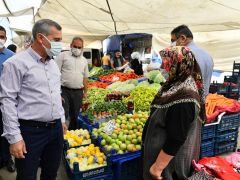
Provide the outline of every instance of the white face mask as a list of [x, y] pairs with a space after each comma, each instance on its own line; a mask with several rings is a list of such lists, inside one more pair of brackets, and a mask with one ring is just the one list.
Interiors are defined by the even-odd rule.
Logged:
[[164, 69], [160, 68], [160, 71], [162, 75], [165, 79], [166, 80], [170, 79], [169, 78], [169, 73]]
[[176, 46], [176, 41], [170, 43], [172, 44], [170, 45], [171, 47]]
[[77, 57], [81, 55], [82, 51], [81, 49], [75, 48], [71, 48], [71, 51], [73, 55]]
[[3, 48], [6, 41], [5, 39], [0, 39], [0, 48]]
[[51, 57], [56, 56], [61, 52], [62, 48], [62, 43], [60, 42], [52, 41], [48, 40], [48, 39], [47, 37], [43, 35], [47, 40], [50, 44], [50, 48], [46, 48], [44, 45], [42, 45], [45, 49], [48, 56]]

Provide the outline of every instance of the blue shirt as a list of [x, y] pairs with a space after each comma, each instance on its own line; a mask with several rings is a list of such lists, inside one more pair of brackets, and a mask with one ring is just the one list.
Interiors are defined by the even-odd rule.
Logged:
[[213, 69], [214, 64], [211, 56], [205, 51], [197, 46], [194, 42], [190, 42], [187, 46], [194, 54], [197, 61], [200, 67], [203, 79], [204, 90], [204, 94], [205, 98], [207, 96], [209, 92], [209, 88], [210, 86]]
[[15, 54], [10, 50], [6, 48], [3, 48], [5, 49], [1, 52], [0, 53], [0, 76], [1, 74], [2, 68], [2, 64], [9, 58]]
[[32, 48], [26, 50], [16, 54], [4, 63], [3, 64], [3, 69], [0, 81], [0, 101], [2, 105], [1, 108], [3, 119], [4, 129], [3, 136], [7, 138], [8, 142], [12, 144], [22, 140], [21, 132], [19, 128], [19, 119], [39, 121], [46, 122], [61, 118], [63, 123], [65, 120], [64, 111], [62, 106], [60, 90], [61, 85], [60, 80], [60, 72], [55, 60], [48, 60], [43, 63], [41, 56], [35, 52]]

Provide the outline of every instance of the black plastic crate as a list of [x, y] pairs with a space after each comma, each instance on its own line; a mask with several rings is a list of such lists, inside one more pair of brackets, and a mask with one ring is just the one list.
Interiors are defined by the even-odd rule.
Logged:
[[237, 86], [229, 86], [229, 93], [239, 93], [240, 88]]
[[216, 136], [215, 140], [216, 142], [217, 143], [229, 141], [233, 141], [237, 140], [238, 136], [238, 129], [234, 130], [229, 130], [217, 133]]
[[233, 64], [233, 69], [239, 69], [240, 71], [240, 63], [235, 63], [235, 60]]
[[215, 146], [215, 154], [218, 155], [216, 154], [221, 154], [227, 152], [235, 151], [236, 149], [237, 143], [236, 139], [235, 141], [229, 141], [220, 143], [216, 143]]
[[221, 84], [211, 84], [209, 90], [210, 93], [227, 94], [229, 91], [229, 85]]
[[137, 180], [141, 179], [141, 160], [142, 162], [141, 154], [137, 154], [137, 155], [125, 157], [125, 158], [120, 159], [114, 163], [113, 164], [113, 168], [114, 180]]
[[238, 128], [240, 125], [239, 113], [234, 114], [224, 115], [221, 120], [219, 124], [218, 123], [216, 127], [218, 128], [215, 130], [219, 131], [223, 131], [230, 130], [238, 129]]
[[202, 141], [201, 145], [201, 149], [200, 156], [203, 157], [213, 156], [214, 154], [214, 140], [213, 138], [209, 140], [206, 140]]
[[208, 125], [206, 125], [202, 127], [202, 132], [201, 130], [202, 136], [201, 135], [202, 139], [202, 140], [211, 139], [209, 138], [214, 138], [215, 137], [215, 133], [216, 125], [206, 124]]

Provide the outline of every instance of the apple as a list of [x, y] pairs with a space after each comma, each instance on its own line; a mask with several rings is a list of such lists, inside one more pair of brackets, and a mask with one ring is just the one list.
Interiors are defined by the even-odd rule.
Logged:
[[123, 154], [124, 152], [122, 150], [118, 150], [117, 154], [118, 153], [119, 154]]
[[117, 143], [116, 142], [116, 140], [115, 139], [111, 139], [110, 145], [111, 144]]
[[104, 146], [106, 145], [106, 140], [104, 139], [101, 141], [101, 145]]
[[132, 141], [133, 142], [131, 143], [136, 145], [138, 142], [138, 140], [137, 139], [133, 139]]
[[137, 138], [136, 134], [133, 134], [131, 135], [132, 139], [136, 139]]
[[140, 136], [138, 136], [137, 139], [140, 144], [142, 141], [142, 137]]
[[135, 134], [139, 131], [136, 129], [133, 130]]
[[120, 149], [124, 151], [127, 149], [127, 145], [123, 143], [120, 145]]
[[141, 145], [136, 145], [135, 148], [136, 146], [136, 150], [141, 150]]
[[131, 135], [135, 133], [134, 132], [133, 130], [129, 130], [129, 134]]
[[113, 147], [109, 145], [108, 147], [107, 145], [107, 151], [110, 152], [112, 148]]
[[126, 124], [121, 124], [121, 128], [124, 129], [127, 127]]
[[124, 130], [123, 131], [124, 134], [128, 134], [130, 132], [126, 129]]
[[127, 140], [130, 141], [132, 140], [132, 136], [131, 135], [127, 135]]
[[130, 152], [134, 150], [134, 145], [132, 144], [128, 144], [127, 146], [127, 150]]
[[115, 133], [114, 132], [111, 136], [112, 139], [117, 139], [117, 134]]
[[139, 132], [136, 132], [136, 134], [138, 137], [143, 135]]
[[113, 144], [112, 147], [117, 151], [121, 150], [120, 149], [119, 145], [115, 144]]
[[127, 140], [125, 142], [126, 146], [127, 145], [131, 144], [131, 142]]
[[110, 144], [112, 140], [110, 136], [108, 136], [106, 137], [106, 141], [109, 145]]

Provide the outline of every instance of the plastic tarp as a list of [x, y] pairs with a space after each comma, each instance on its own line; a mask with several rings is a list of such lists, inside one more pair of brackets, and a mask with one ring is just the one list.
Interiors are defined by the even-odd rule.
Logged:
[[[137, 33], [148, 33], [153, 34], [153, 43], [154, 49], [161, 49], [170, 45], [170, 33], [173, 28], [181, 24], [187, 24], [194, 33], [194, 39], [197, 44], [208, 51], [212, 55], [215, 64], [215, 68], [223, 70], [231, 70], [233, 61], [238, 59], [240, 55], [240, 1], [232, 0], [227, 1], [223, 0], [206, 0], [202, 1], [196, 0], [175, 1], [163, 0], [146, 0], [142, 1], [136, 0], [109, 0], [109, 4], [115, 21], [118, 34]], [[39, 18], [51, 18], [59, 22], [63, 27], [64, 40], [69, 42], [73, 35], [81, 35], [89, 41], [93, 39], [100, 40], [105, 36], [115, 34], [114, 26], [106, 0], [47, 0], [45, 4], [39, 10]]]

